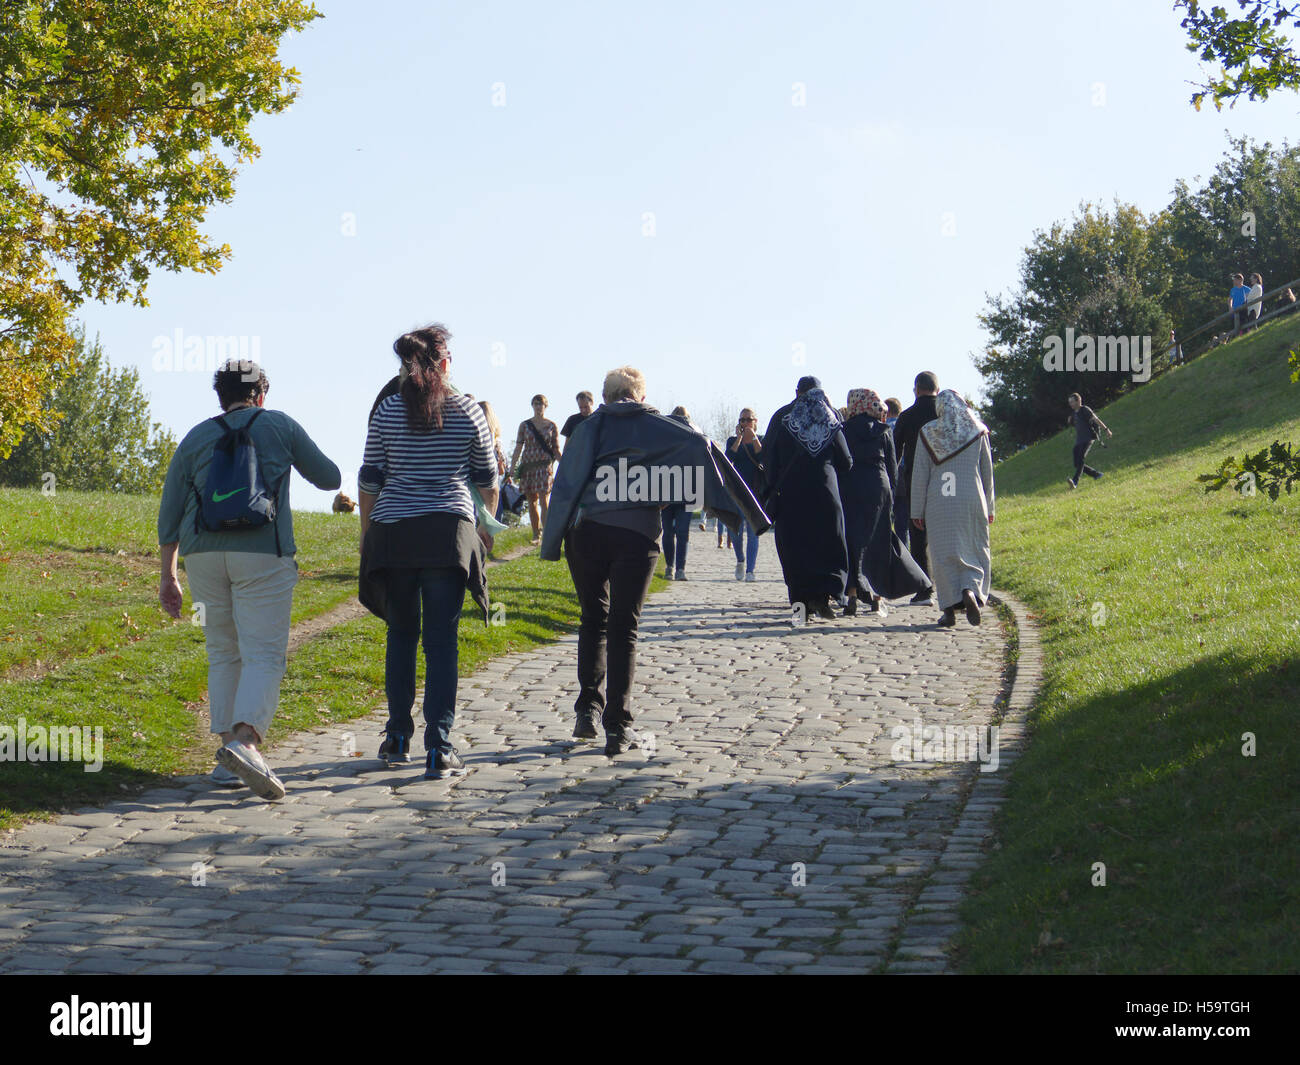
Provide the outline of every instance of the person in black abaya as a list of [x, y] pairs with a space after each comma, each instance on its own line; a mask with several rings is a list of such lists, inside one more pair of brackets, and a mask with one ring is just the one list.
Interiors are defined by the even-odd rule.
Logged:
[[849, 472], [852, 462], [839, 416], [830, 404], [815, 377], [803, 377], [798, 383], [795, 401], [775, 411], [765, 433], [763, 449], [768, 508], [773, 520], [776, 544], [791, 605], [803, 603], [807, 616], [834, 617], [829, 601], [844, 602], [848, 571], [848, 551], [838, 477]]
[[850, 575], [846, 615], [855, 615], [858, 597], [869, 603], [872, 611], [886, 612], [886, 600], [930, 590], [931, 582], [903, 545], [893, 526], [893, 502], [897, 476], [893, 434], [884, 420], [887, 408], [876, 392], [868, 389], [855, 389], [849, 392], [844, 434], [854, 463], [849, 473], [839, 475], [846, 526]]

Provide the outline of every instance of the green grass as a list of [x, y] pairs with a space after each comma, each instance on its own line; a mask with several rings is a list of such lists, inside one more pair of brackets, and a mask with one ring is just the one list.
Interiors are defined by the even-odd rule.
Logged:
[[[47, 498], [39, 490], [0, 489], [0, 579], [6, 591], [0, 607], [0, 678], [25, 670], [38, 671], [82, 656], [113, 652], [166, 631], [175, 624], [158, 607], [157, 497], [61, 491]], [[349, 599], [356, 591], [355, 567], [359, 530], [355, 516], [299, 512], [293, 518], [301, 578], [295, 592], [293, 621], [302, 620]]]
[[[169, 775], [206, 771], [217, 742], [197, 724], [207, 681], [202, 629], [166, 618], [157, 604], [156, 498], [65, 492], [50, 500], [33, 491], [4, 490], [0, 492], [0, 544], [6, 593], [0, 608], [0, 631], [8, 635], [0, 669], [43, 667], [39, 675], [0, 682], [0, 725], [98, 726], [104, 729], [104, 766], [87, 774], [80, 763], [0, 762], [0, 829], [166, 781]], [[271, 744], [295, 730], [349, 720], [370, 713], [382, 700], [385, 629], [381, 621], [368, 615], [309, 639], [290, 660]], [[468, 598], [460, 627], [460, 672], [467, 675], [493, 655], [535, 646], [576, 627], [576, 604], [566, 565], [541, 563], [534, 552], [489, 570], [492, 599], [503, 605], [502, 624], [486, 626]], [[300, 572], [292, 616], [296, 622], [321, 613], [355, 596], [358, 537], [356, 518], [345, 515], [294, 513]], [[529, 530], [516, 528], [500, 534], [493, 549], [497, 557], [528, 543]]]
[[[1294, 718], [1300, 699], [1300, 572], [1296, 568], [1300, 498], [1246, 498], [1228, 491], [1206, 494], [1195, 478], [1216, 468], [1224, 456], [1300, 437], [1300, 387], [1289, 384], [1286, 353], [1300, 341], [1300, 323], [1278, 321], [1134, 392], [1101, 413], [1116, 435], [1107, 451], [1094, 446], [1089, 461], [1107, 475], [1070, 491], [1072, 429], [997, 466], [998, 518], [993, 530], [995, 581], [1027, 602], [1043, 631], [1045, 684], [1033, 714], [1034, 738], [1013, 771], [999, 827], [1001, 844], [975, 878], [976, 895], [966, 906], [960, 965], [968, 972], [1280, 972], [1300, 969], [1300, 894], [1297, 890], [1300, 756]], [[1106, 886], [1091, 886], [1096, 861], [1106, 863]], [[1255, 736], [1256, 755], [1242, 756], [1245, 733]]]

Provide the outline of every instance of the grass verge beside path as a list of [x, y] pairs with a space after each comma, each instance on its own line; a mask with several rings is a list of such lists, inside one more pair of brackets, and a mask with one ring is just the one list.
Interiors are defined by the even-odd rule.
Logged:
[[1295, 716], [1300, 697], [1300, 499], [1203, 492], [1196, 475], [1214, 470], [1225, 455], [1300, 437], [1300, 387], [1289, 384], [1286, 351], [1300, 340], [1300, 323], [1278, 322], [1117, 401], [1101, 415], [1116, 433], [1112, 446], [1089, 457], [1107, 476], [1069, 489], [1071, 431], [997, 466], [998, 520], [993, 530], [995, 581], [1028, 603], [1043, 631], [1044, 687], [1033, 717], [1034, 738], [1015, 766], [999, 825], [1000, 844], [975, 879], [958, 961], [966, 972], [1293, 972], [1300, 968], [1300, 804], [1295, 796], [1300, 764]]
[[[201, 628], [165, 618], [157, 604], [157, 554], [152, 531], [157, 499], [60, 492], [60, 510], [37, 511], [39, 492], [0, 491], [9, 566], [4, 574], [6, 593], [0, 625], [23, 632], [29, 646], [55, 646], [49, 672], [0, 683], [0, 725], [103, 727], [104, 763], [100, 771], [86, 774], [81, 763], [0, 761], [0, 829], [165, 782], [169, 775], [207, 771], [216, 739], [196, 736], [197, 713], [206, 689], [206, 658]], [[330, 630], [305, 643], [289, 664], [271, 743], [291, 731], [369, 714], [383, 698], [384, 625], [369, 615]], [[466, 675], [492, 655], [537, 645], [576, 627], [576, 606], [566, 565], [541, 563], [534, 552], [493, 567], [488, 573], [493, 601], [503, 603], [502, 624], [485, 628], [475, 605], [467, 598], [460, 631], [460, 670]], [[349, 515], [294, 514], [301, 578], [295, 593], [294, 622], [318, 614], [356, 595], [357, 524]], [[88, 604], [80, 595], [64, 604], [63, 627], [23, 614], [35, 595], [58, 597], [98, 571], [106, 594]], [[57, 583], [31, 590], [24, 548], [48, 540], [73, 555], [68, 572], [60, 572]], [[128, 613], [144, 619], [129, 635], [105, 628], [118, 605], [112, 596], [119, 593]], [[529, 531], [515, 529], [498, 536], [493, 555], [503, 555], [527, 543]], [[80, 565], [76, 544], [96, 544], [92, 561]]]
[[[0, 606], [0, 677], [37, 673], [84, 655], [102, 654], [145, 641], [176, 625], [158, 606], [159, 556], [156, 533], [158, 497], [104, 492], [60, 492], [48, 497], [37, 490], [0, 488], [0, 579], [5, 591]], [[355, 595], [359, 527], [355, 516], [312, 512], [295, 512], [294, 531], [300, 570], [294, 601], [293, 622], [316, 615]]]

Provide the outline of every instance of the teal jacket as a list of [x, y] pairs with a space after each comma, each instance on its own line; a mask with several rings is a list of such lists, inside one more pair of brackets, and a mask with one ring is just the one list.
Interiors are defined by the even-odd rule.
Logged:
[[[283, 412], [264, 409], [250, 430], [267, 487], [277, 486], [277, 522], [252, 530], [210, 532], [197, 524], [198, 492], [205, 482], [213, 446], [224, 433], [212, 418], [201, 422], [187, 433], [172, 457], [165, 482], [158, 516], [158, 536], [160, 545], [179, 541], [179, 555], [220, 551], [277, 554], [277, 531], [281, 555], [290, 556], [295, 552], [289, 496], [289, 471], [295, 467], [310, 483], [323, 490], [338, 490], [342, 478], [337, 465], [326, 457], [299, 424]], [[232, 429], [245, 425], [259, 408], [249, 406], [222, 415]]]

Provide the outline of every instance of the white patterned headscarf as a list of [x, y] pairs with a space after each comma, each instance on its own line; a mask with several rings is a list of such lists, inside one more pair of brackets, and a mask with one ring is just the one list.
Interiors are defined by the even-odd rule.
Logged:
[[799, 444], [813, 457], [818, 455], [841, 429], [842, 423], [838, 413], [834, 410], [821, 387], [814, 387], [804, 392], [796, 399], [783, 419], [783, 423]]
[[920, 434], [931, 457], [936, 465], [943, 463], [989, 431], [961, 396], [950, 388], [939, 393], [936, 402], [938, 417], [921, 428]]

